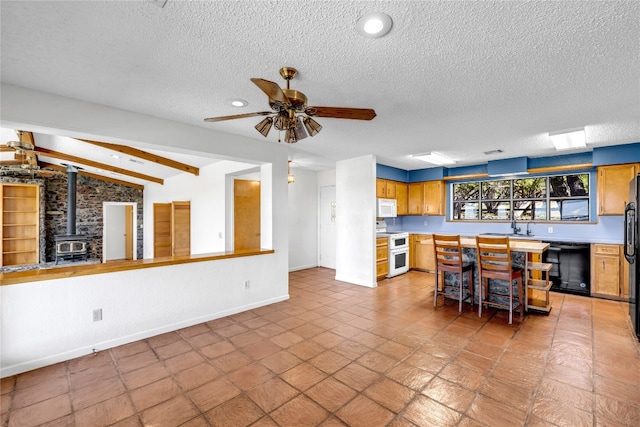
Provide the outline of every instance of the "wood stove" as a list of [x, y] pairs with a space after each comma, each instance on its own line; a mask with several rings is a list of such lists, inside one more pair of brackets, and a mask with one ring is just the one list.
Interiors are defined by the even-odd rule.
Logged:
[[78, 168], [70, 165], [67, 165], [67, 233], [64, 235], [55, 236], [55, 244], [56, 252], [55, 265], [62, 261], [86, 261], [88, 257], [88, 244], [89, 236], [76, 234], [76, 204], [77, 174]]

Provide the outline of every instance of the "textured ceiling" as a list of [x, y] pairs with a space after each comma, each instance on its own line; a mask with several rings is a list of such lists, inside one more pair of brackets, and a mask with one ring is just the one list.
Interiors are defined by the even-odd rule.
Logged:
[[[557, 154], [547, 137], [548, 132], [585, 126], [589, 147], [640, 142], [640, 2], [633, 1], [504, 1], [494, 2], [378, 1], [168, 1], [163, 9], [148, 1], [0, 1], [2, 47], [1, 56], [1, 81], [12, 84], [262, 140], [266, 144], [276, 144], [278, 136], [274, 130], [265, 140], [254, 128], [260, 117], [205, 124], [204, 117], [268, 110], [267, 97], [248, 79], [258, 77], [284, 84], [277, 71], [283, 66], [293, 66], [300, 71], [290, 86], [307, 94], [310, 105], [374, 108], [378, 116], [371, 122], [322, 118], [323, 132], [289, 147], [294, 166], [320, 170], [334, 167], [334, 161], [374, 153], [379, 163], [410, 170], [432, 166], [410, 158], [410, 154], [438, 151], [458, 160], [458, 165], [478, 164], [493, 159], [520, 156], [540, 157]], [[393, 29], [381, 39], [362, 38], [354, 28], [358, 18], [369, 11], [381, 11], [393, 17]], [[231, 98], [245, 98], [250, 105], [240, 110], [225, 102]], [[502, 149], [502, 154], [487, 156], [483, 151]]]

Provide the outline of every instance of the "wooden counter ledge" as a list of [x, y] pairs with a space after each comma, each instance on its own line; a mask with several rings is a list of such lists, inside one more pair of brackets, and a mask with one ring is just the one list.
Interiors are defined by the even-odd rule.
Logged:
[[127, 261], [111, 261], [104, 263], [87, 264], [77, 265], [70, 264], [39, 269], [14, 272], [0, 274], [0, 286], [48, 280], [83, 276], [123, 271], [199, 262], [268, 254], [274, 253], [274, 249], [251, 249], [249, 250], [231, 251], [185, 256], [179, 256]]

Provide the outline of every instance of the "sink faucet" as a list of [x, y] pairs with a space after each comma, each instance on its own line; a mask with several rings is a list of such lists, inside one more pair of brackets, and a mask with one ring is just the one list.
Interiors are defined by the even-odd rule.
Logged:
[[527, 236], [531, 236], [532, 234], [531, 230], [530, 229], [530, 225], [532, 224], [536, 224], [532, 221], [530, 221], [527, 223], [526, 234]]
[[515, 219], [516, 218], [512, 219], [511, 227], [513, 231], [513, 234], [516, 235], [521, 231], [521, 228], [516, 226], [518, 225], [517, 224]]

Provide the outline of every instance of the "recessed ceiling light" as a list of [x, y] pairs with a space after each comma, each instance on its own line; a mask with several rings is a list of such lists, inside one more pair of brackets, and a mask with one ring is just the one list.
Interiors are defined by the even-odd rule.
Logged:
[[582, 148], [586, 147], [586, 138], [584, 128], [577, 128], [579, 129], [574, 129], [557, 132], [553, 132], [549, 133], [549, 137], [557, 151], [572, 149]]
[[366, 37], [373, 38], [381, 37], [387, 34], [390, 30], [392, 26], [392, 20], [388, 15], [378, 12], [371, 12], [361, 17], [357, 23], [357, 29], [360, 34]]
[[242, 107], [246, 107], [248, 105], [248, 101], [238, 98], [232, 98], [234, 99], [229, 99], [227, 102], [231, 105], [238, 108]]
[[429, 153], [419, 154], [413, 154], [411, 157], [430, 163], [438, 165], [442, 165], [455, 164], [456, 161], [444, 155], [434, 152]]
[[117, 159], [121, 158], [120, 157], [119, 155], [115, 154], [111, 154], [111, 157]]

